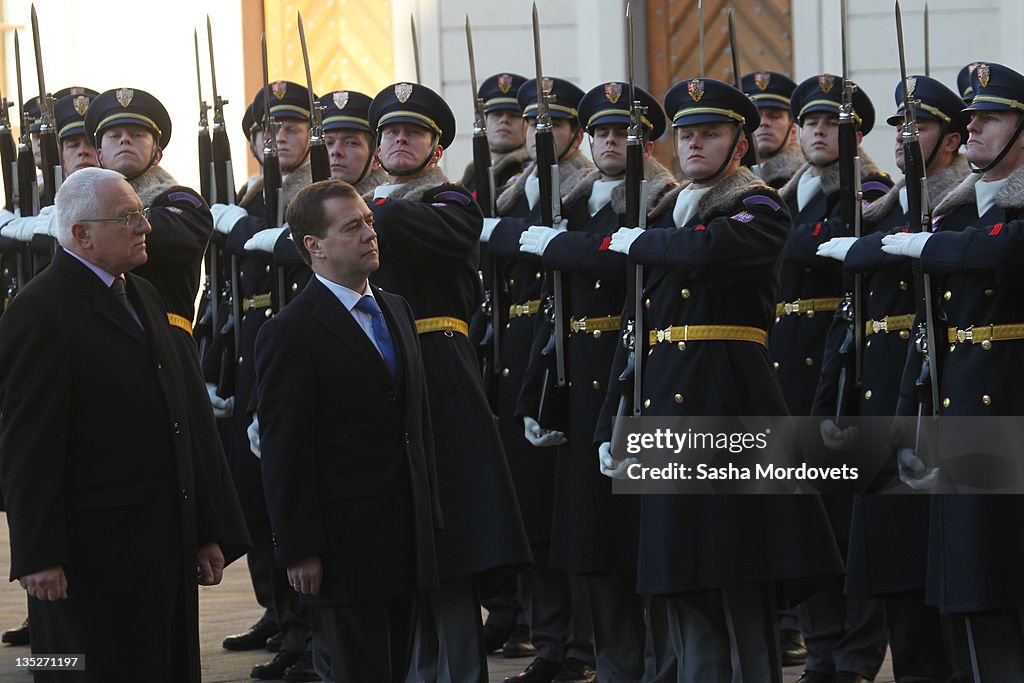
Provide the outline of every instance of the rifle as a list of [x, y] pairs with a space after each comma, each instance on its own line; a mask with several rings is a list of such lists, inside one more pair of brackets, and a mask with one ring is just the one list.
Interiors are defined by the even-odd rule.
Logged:
[[327, 149], [325, 144], [322, 117], [324, 107], [315, 101], [306, 41], [301, 11], [298, 15], [298, 28], [305, 72], [310, 111], [310, 136], [309, 153], [312, 181], [316, 182], [330, 178], [330, 166]]
[[[281, 226], [283, 222], [282, 180], [278, 156], [276, 136], [279, 125], [270, 116], [270, 85], [268, 73], [267, 51], [265, 34], [261, 34], [264, 115], [263, 124], [264, 135], [263, 194], [265, 209], [265, 219], [268, 226]], [[279, 312], [285, 305], [285, 293], [283, 289], [283, 282], [279, 281], [274, 311]]]
[[[842, 101], [839, 112], [839, 142], [840, 207], [843, 232], [861, 238], [861, 161], [858, 155], [857, 142], [857, 127], [853, 105], [853, 95], [857, 86], [849, 80], [846, 0], [841, 0], [841, 34], [843, 73], [843, 86]], [[847, 286], [840, 311], [849, 328], [840, 350], [847, 360], [840, 371], [838, 385], [836, 418], [849, 414], [856, 409], [862, 376], [864, 327], [862, 297], [862, 274], [856, 273], [852, 279], [845, 277]], [[852, 378], [849, 360], [852, 354], [853, 360]]]
[[43, 190], [40, 196], [40, 206], [52, 205], [57, 191], [63, 179], [62, 166], [57, 144], [56, 125], [53, 106], [54, 98], [46, 89], [41, 54], [40, 38], [37, 14], [33, 3], [31, 7], [31, 19], [37, 76], [39, 89], [40, 121], [39, 139], [42, 165]]
[[[22, 85], [19, 33], [15, 29], [14, 36], [18, 106], [20, 125], [17, 160], [14, 170], [17, 180], [15, 184], [17, 188], [18, 206], [21, 216], [31, 216], [37, 214], [39, 201], [36, 168], [31, 144], [30, 131], [32, 124], [31, 114], [26, 111]], [[29, 245], [22, 245], [15, 251], [15, 279], [7, 294], [11, 300], [27, 282], [25, 265], [31, 253]]]
[[[471, 24], [467, 14], [465, 25], [474, 111], [473, 138], [473, 178], [477, 201], [485, 217], [497, 217], [494, 174], [486, 128], [486, 117], [483, 99], [479, 96]], [[494, 381], [500, 371], [500, 350], [501, 306], [500, 302], [501, 280], [497, 259], [486, 257], [489, 267], [491, 281], [485, 289], [481, 309], [488, 318], [487, 329], [479, 345], [490, 348], [490, 353], [484, 355], [482, 374], [488, 397], [493, 394]]]
[[[625, 222], [627, 226], [646, 228], [648, 184], [645, 178], [643, 150], [645, 142], [641, 120], [647, 111], [636, 95], [634, 65], [634, 36], [630, 2], [626, 5], [627, 36], [627, 58], [629, 83], [630, 117], [627, 135], [625, 187]], [[644, 273], [642, 265], [630, 265], [628, 269], [632, 284], [632, 295], [629, 299], [630, 311], [622, 341], [629, 354], [627, 365], [619, 379], [621, 389], [619, 402], [613, 426], [611, 442], [614, 447], [624, 426], [623, 419], [631, 415], [640, 416], [642, 409], [642, 364], [646, 349], [643, 320], [643, 305]]]
[[[734, 25], [734, 12], [731, 7], [728, 12], [728, 28], [730, 49], [735, 89], [742, 91], [742, 80], [739, 65], [739, 57], [736, 45], [736, 37]], [[752, 135], [748, 133], [744, 133], [748, 145], [748, 149], [742, 160], [743, 166], [752, 167], [758, 163], [757, 150]]]
[[17, 150], [14, 142], [11, 123], [8, 110], [14, 104], [0, 93], [0, 167], [2, 167], [2, 173], [4, 188], [4, 208], [9, 211], [13, 211], [15, 207], [15, 187]]
[[[545, 87], [542, 67], [539, 18], [535, 1], [532, 15], [536, 72], [537, 110], [535, 144], [536, 163], [540, 194], [541, 225], [553, 227], [561, 222], [561, 207], [559, 181], [559, 170], [556, 157], [549, 104], [554, 99], [550, 92], [551, 86]], [[561, 273], [556, 270], [550, 270], [553, 292], [544, 304], [544, 311], [550, 321], [552, 328], [551, 337], [542, 352], [548, 357], [554, 352], [556, 378], [553, 389], [559, 390], [566, 386], [564, 345], [565, 337]], [[546, 425], [545, 418], [553, 408], [550, 376], [551, 368], [545, 368], [537, 421]]]
[[[904, 165], [908, 202], [909, 230], [914, 233], [930, 230], [931, 220], [925, 161], [921, 146], [916, 114], [917, 101], [913, 97], [913, 89], [907, 76], [900, 3], [896, 0], [895, 8], [904, 106], [904, 121], [901, 135], [904, 153]], [[919, 406], [918, 417], [918, 436], [915, 451], [919, 452], [921, 420], [926, 416], [934, 419], [939, 413], [939, 364], [936, 331], [938, 316], [934, 302], [930, 275], [924, 272], [919, 259], [911, 259], [915, 290], [915, 311], [916, 315], [914, 345], [921, 357], [922, 367], [920, 375], [916, 382]]]
[[214, 203], [211, 188], [212, 160], [212, 143], [208, 123], [207, 113], [210, 107], [203, 98], [202, 93], [198, 39], [198, 32], [194, 28], [194, 46], [196, 70], [196, 78], [199, 107], [198, 140], [198, 150], [200, 185], [200, 194], [208, 204]]

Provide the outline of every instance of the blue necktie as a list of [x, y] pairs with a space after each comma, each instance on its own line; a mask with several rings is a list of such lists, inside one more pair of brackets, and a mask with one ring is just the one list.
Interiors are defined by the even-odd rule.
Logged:
[[371, 328], [377, 345], [384, 361], [393, 379], [397, 379], [397, 357], [392, 339], [382, 312], [374, 297], [365, 294], [356, 304], [355, 308], [371, 316]]

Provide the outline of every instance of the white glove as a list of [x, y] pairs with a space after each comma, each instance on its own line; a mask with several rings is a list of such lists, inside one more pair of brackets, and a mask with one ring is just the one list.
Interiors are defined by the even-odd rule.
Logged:
[[213, 410], [213, 412], [216, 418], [224, 418], [231, 417], [233, 413], [234, 397], [222, 398], [217, 394], [217, 388], [215, 383], [206, 383], [206, 386]]
[[6, 225], [9, 222], [19, 215], [6, 209], [0, 209], [0, 226]]
[[827, 448], [831, 450], [850, 450], [856, 443], [859, 436], [859, 429], [855, 426], [851, 426], [844, 428], [840, 428], [833, 419], [825, 419], [820, 424], [820, 432], [824, 443]]
[[252, 421], [247, 429], [247, 435], [249, 440], [251, 452], [258, 458], [261, 458], [260, 439], [258, 418], [254, 413]]
[[852, 246], [858, 239], [854, 237], [835, 237], [818, 246], [816, 254], [821, 257], [832, 258], [840, 261], [844, 261], [848, 252]]
[[882, 239], [882, 251], [893, 255], [902, 256], [906, 256], [912, 258], [920, 258], [923, 250], [927, 241], [932, 237], [933, 233], [928, 232], [910, 233], [901, 233], [903, 232], [885, 236]]
[[34, 234], [42, 234], [57, 238], [57, 233], [56, 217], [53, 204], [40, 209], [34, 229]]
[[16, 240], [24, 242], [30, 242], [34, 233], [37, 220], [37, 216], [29, 216], [15, 218], [9, 222], [0, 229], [0, 235]]
[[282, 227], [277, 227], [267, 228], [256, 233], [255, 235], [245, 242], [244, 249], [248, 251], [261, 251], [273, 253], [275, 245], [281, 233], [288, 229], [286, 225]]
[[214, 228], [218, 231], [225, 234], [229, 234], [232, 230], [237, 222], [248, 215], [245, 209], [236, 205], [230, 205], [215, 203], [210, 208], [214, 223]]
[[615, 460], [611, 455], [611, 442], [602, 442], [598, 447], [600, 471], [602, 475], [615, 479], [624, 479], [627, 475], [627, 471], [630, 466], [639, 462], [636, 458], [627, 458], [620, 462]]
[[500, 222], [500, 218], [485, 217], [483, 220], [483, 225], [479, 240], [482, 242], [488, 242], [490, 237], [498, 223]]
[[610, 250], [629, 255], [630, 248], [633, 243], [640, 235], [644, 233], [644, 229], [637, 227], [632, 228], [626, 227], [620, 227], [620, 229], [613, 234], [609, 246]]
[[900, 479], [914, 490], [925, 490], [934, 486], [938, 481], [940, 470], [936, 467], [929, 468], [911, 448], [901, 448], [897, 455], [898, 470]]
[[556, 237], [566, 231], [565, 227], [554, 228], [545, 226], [532, 226], [520, 236], [520, 251], [537, 255], [538, 256], [543, 256], [544, 252], [551, 241]]
[[534, 419], [530, 417], [524, 417], [524, 436], [534, 447], [548, 447], [561, 445], [567, 443], [567, 440], [564, 432], [544, 428]]

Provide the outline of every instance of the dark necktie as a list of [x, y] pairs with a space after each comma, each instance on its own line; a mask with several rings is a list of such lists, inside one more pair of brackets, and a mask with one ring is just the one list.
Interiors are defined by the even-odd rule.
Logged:
[[118, 300], [125, 308], [140, 328], [144, 329], [141, 322], [134, 309], [131, 305], [127, 297], [126, 288], [126, 282], [124, 276], [116, 276], [110, 286]]
[[382, 357], [393, 379], [397, 379], [397, 358], [392, 338], [386, 324], [382, 311], [374, 298], [369, 295], [365, 295], [356, 303], [355, 308], [371, 316], [371, 327], [373, 335]]

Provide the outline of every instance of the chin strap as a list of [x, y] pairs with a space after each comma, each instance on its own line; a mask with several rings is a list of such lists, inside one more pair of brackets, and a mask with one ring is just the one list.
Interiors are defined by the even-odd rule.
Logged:
[[[435, 132], [432, 136], [433, 145], [430, 152], [423, 161], [417, 168], [406, 171], [394, 171], [386, 166], [380, 158], [379, 154], [375, 153], [375, 157], [387, 174], [393, 177], [403, 177], [415, 175], [423, 171], [433, 159], [439, 144], [439, 137]], [[376, 146], [379, 150], [382, 137], [381, 133], [378, 131], [376, 142]], [[370, 163], [369, 158], [364, 169], [364, 174]]]
[[[154, 147], [154, 150], [149, 161], [143, 169], [138, 173], [131, 176], [126, 176], [126, 180], [130, 183], [144, 174], [156, 163], [158, 147]], [[107, 168], [100, 163], [100, 168]]]
[[1000, 163], [1006, 156], [1019, 137], [1024, 127], [1024, 115], [1018, 114], [1018, 122], [1013, 134], [999, 154], [989, 163], [983, 167], [979, 168], [971, 164], [972, 173], [984, 174]]
[[932, 163], [937, 155], [943, 140], [948, 130], [948, 122], [943, 122], [937, 134], [935, 144], [926, 161], [923, 168], [927, 169]]
[[743, 132], [743, 128], [742, 124], [738, 124], [730, 147], [730, 151], [714, 174], [701, 178], [695, 178], [691, 179], [694, 184], [705, 184], [719, 177], [725, 170], [731, 161], [740, 137]]
[[789, 143], [790, 139], [793, 129], [793, 123], [792, 118], [787, 133], [784, 137], [782, 143], [773, 151], [765, 157], [766, 161], [771, 158], [779, 154]]

